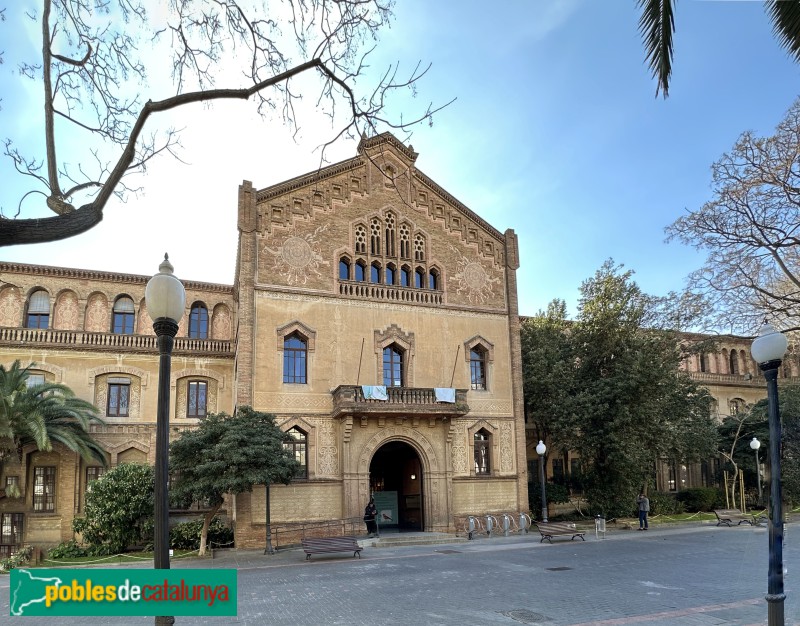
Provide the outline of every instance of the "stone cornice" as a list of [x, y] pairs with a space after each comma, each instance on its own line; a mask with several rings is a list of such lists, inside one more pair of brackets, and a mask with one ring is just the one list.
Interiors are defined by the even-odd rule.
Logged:
[[[39, 276], [58, 277], [85, 280], [94, 280], [140, 284], [146, 285], [151, 276], [147, 276], [63, 267], [45, 266], [0, 261], [0, 271], [15, 274], [26, 274]], [[229, 294], [233, 293], [233, 286], [189, 280], [181, 280], [185, 288], [201, 291], [208, 291]]]
[[256, 197], [258, 203], [284, 194], [305, 186], [357, 168], [364, 165], [365, 161], [360, 155], [352, 158], [285, 181], [273, 186], [258, 191]]

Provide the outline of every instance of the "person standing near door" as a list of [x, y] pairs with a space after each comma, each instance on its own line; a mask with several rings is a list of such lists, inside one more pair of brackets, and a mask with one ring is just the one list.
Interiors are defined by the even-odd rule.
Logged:
[[374, 501], [374, 497], [371, 496], [369, 502], [365, 508], [363, 520], [366, 524], [368, 535], [371, 539], [377, 532], [377, 525], [376, 521], [377, 513], [377, 509]]

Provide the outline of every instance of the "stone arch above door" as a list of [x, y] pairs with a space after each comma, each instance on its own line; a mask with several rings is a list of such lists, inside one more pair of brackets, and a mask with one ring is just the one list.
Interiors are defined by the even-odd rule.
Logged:
[[362, 448], [359, 455], [356, 470], [360, 474], [368, 474], [370, 462], [376, 450], [381, 446], [392, 441], [400, 441], [409, 444], [418, 454], [424, 472], [434, 472], [438, 470], [440, 464], [433, 447], [429, 440], [416, 429], [399, 426], [395, 426], [382, 429], [370, 438]]

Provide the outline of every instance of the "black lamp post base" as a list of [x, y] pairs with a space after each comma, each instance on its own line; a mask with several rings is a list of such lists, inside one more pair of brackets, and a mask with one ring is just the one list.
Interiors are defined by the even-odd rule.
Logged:
[[155, 626], [172, 626], [175, 622], [175, 618], [172, 616], [156, 616], [155, 621]]
[[782, 594], [769, 594], [765, 596], [765, 598], [768, 604], [768, 626], [784, 626], [785, 622], [784, 613], [784, 606], [785, 594], [781, 593]]

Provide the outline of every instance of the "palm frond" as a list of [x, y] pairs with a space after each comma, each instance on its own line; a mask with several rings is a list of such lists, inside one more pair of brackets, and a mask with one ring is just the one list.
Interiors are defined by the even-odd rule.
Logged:
[[783, 47], [791, 54], [795, 61], [800, 62], [800, 3], [796, 0], [766, 0], [765, 8], [769, 14], [773, 25], [773, 33]]
[[673, 0], [636, 0], [642, 11], [639, 21], [639, 28], [646, 51], [646, 60], [657, 83], [656, 96], [662, 91], [664, 98], [668, 97], [669, 85], [672, 71], [674, 20]]

